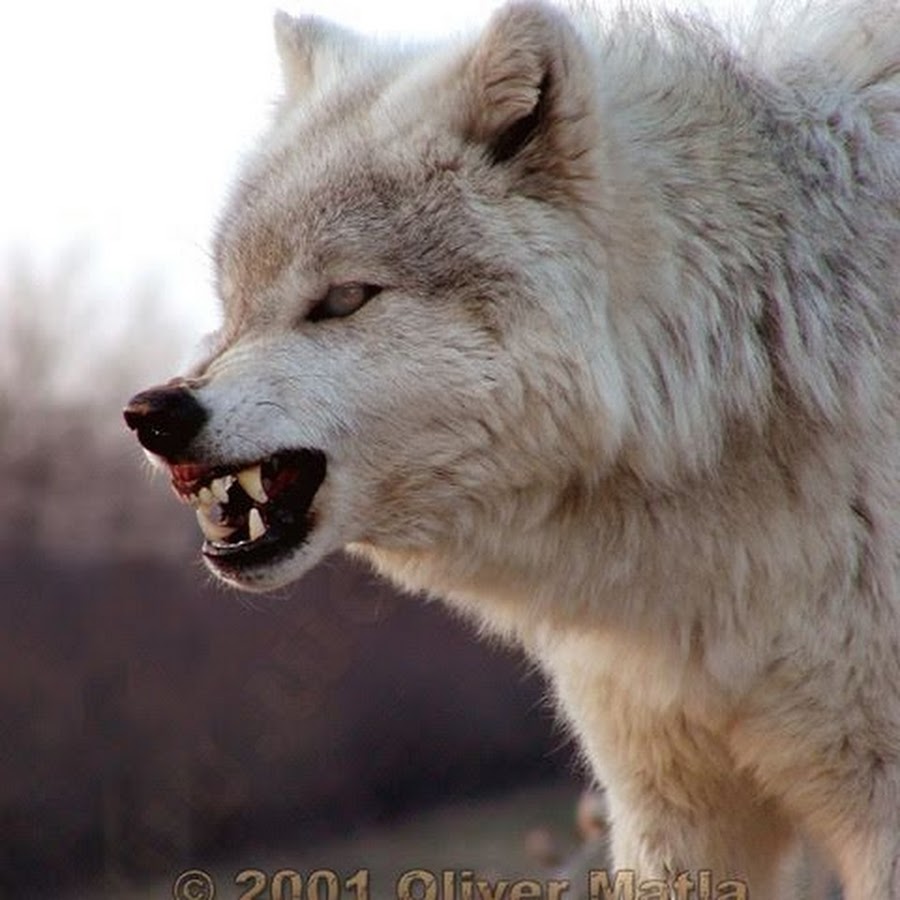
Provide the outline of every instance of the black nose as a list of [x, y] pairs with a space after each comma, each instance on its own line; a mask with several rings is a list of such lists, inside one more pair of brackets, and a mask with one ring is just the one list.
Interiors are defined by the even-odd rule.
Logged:
[[139, 441], [148, 450], [171, 460], [180, 457], [207, 419], [207, 413], [190, 390], [182, 385], [151, 388], [136, 395], [130, 400], [123, 413], [126, 424], [136, 432]]

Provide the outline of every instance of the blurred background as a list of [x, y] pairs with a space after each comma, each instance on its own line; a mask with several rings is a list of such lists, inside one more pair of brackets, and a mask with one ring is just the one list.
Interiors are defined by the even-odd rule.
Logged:
[[[591, 828], [574, 829], [576, 801], [587, 779], [544, 697], [545, 687], [516, 652], [488, 646], [438, 606], [396, 594], [341, 558], [329, 561], [291, 591], [252, 599], [214, 585], [201, 567], [194, 516], [174, 501], [162, 480], [151, 478], [119, 412], [133, 391], [169, 377], [217, 315], [206, 262], [209, 236], [230, 175], [263, 122], [279, 87], [270, 24], [275, 7], [259, 0], [163, 0], [140, 6], [93, 1], [3, 4], [0, 19], [0, 511], [0, 897], [166, 898], [179, 871], [196, 867], [216, 872], [235, 897], [234, 875], [245, 868], [370, 868], [387, 879], [407, 868], [451, 866], [493, 873], [555, 870]], [[493, 4], [471, 0], [442, 4], [322, 2], [302, 6], [367, 32], [442, 35], [484, 21]]]

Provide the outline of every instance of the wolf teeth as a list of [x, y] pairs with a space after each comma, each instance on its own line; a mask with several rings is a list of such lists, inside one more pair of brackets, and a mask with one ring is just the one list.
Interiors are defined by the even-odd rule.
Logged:
[[249, 539], [252, 541], [256, 540], [264, 535], [267, 529], [260, 513], [256, 506], [250, 509], [248, 517], [248, 525]]
[[263, 487], [260, 463], [239, 472], [236, 477], [244, 491], [257, 503], [264, 504], [268, 501], [268, 497]]
[[180, 501], [189, 505], [197, 511], [200, 507], [200, 499], [196, 493], [184, 494], [174, 488], [177, 497]]
[[228, 493], [235, 480], [235, 476], [231, 475], [226, 475], [215, 479], [210, 483], [209, 488], [216, 500], [223, 504], [228, 502]]
[[215, 523], [209, 517], [205, 509], [202, 507], [196, 510], [196, 515], [199, 526], [206, 539], [210, 541], [223, 541], [233, 534], [236, 528]]

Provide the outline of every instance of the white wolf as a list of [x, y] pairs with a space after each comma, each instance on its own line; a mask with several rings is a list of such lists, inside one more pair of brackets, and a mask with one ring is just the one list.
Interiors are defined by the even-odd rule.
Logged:
[[739, 896], [739, 880], [760, 900], [782, 896], [782, 860], [801, 829], [830, 857], [851, 900], [900, 898], [900, 200], [900, 7], [892, 0], [806, 5], [788, 21], [732, 43], [698, 21], [638, 14], [567, 13], [536, 1], [507, 5], [476, 36], [426, 48], [370, 41], [315, 19], [276, 19], [286, 88], [270, 129], [240, 175], [216, 236], [215, 260], [225, 325], [187, 376], [134, 397], [125, 418], [199, 515], [208, 567], [231, 584], [256, 591], [286, 584], [341, 547], [365, 558], [401, 585], [437, 595], [524, 646], [542, 665], [609, 798], [616, 866], [683, 890], [684, 874], [710, 869], [721, 896]]

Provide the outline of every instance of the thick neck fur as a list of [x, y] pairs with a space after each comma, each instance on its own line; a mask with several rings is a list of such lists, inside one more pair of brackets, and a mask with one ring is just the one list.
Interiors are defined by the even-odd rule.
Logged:
[[[631, 22], [632, 34], [603, 38], [596, 56], [599, 102], [618, 193], [604, 195], [614, 208], [600, 229], [611, 288], [609, 317], [626, 387], [629, 416], [620, 456], [602, 479], [575, 474], [568, 485], [536, 485], [503, 500], [504, 521], [485, 519], [440, 548], [412, 552], [366, 549], [378, 567], [403, 584], [444, 595], [494, 630], [515, 631], [529, 643], [547, 629], [563, 631], [589, 614], [599, 631], [611, 628], [650, 633], [677, 627], [683, 645], [756, 629], [765, 641], [766, 622], [777, 622], [776, 598], [803, 583], [822, 596], [845, 597], [853, 577], [887, 578], [873, 552], [889, 505], [872, 490], [886, 479], [874, 463], [889, 436], [880, 421], [897, 374], [885, 368], [896, 340], [898, 217], [900, 157], [896, 144], [900, 112], [840, 89], [838, 74], [796, 90], [803, 59], [761, 73], [691, 28], [673, 28], [674, 53]], [[713, 598], [722, 593], [743, 595], [743, 621], [720, 621]], [[883, 145], [863, 156], [852, 135], [881, 129]], [[833, 187], [830, 210], [818, 209], [815, 190], [823, 180]], [[643, 266], [617, 247], [642, 246]], [[845, 453], [864, 434], [868, 452]], [[818, 522], [817, 531], [797, 529], [799, 520]]]
[[[890, 383], [883, 368], [883, 343], [896, 341], [897, 205], [900, 200], [900, 159], [896, 139], [900, 109], [888, 120], [881, 105], [870, 106], [830, 84], [804, 84], [802, 93], [791, 84], [796, 72], [762, 72], [717, 45], [710, 34], [681, 27], [671, 33], [680, 50], [668, 53], [655, 34], [608, 40], [600, 55], [601, 108], [619, 157], [613, 161], [616, 183], [630, 185], [604, 238], [613, 244], [607, 258], [614, 273], [610, 314], [635, 416], [631, 442], [631, 465], [654, 479], [665, 473], [675, 452], [684, 464], [716, 463], [727, 430], [736, 419], [764, 433], [773, 418], [794, 417], [845, 425], [874, 416], [872, 385]], [[623, 222], [621, 246], [633, 246], [636, 230], [645, 243], [643, 266], [615, 246]], [[881, 146], [864, 154], [854, 136], [883, 128]], [[827, 207], [817, 199], [824, 182], [832, 194]], [[860, 222], [868, 220], [878, 226], [859, 235]]]

